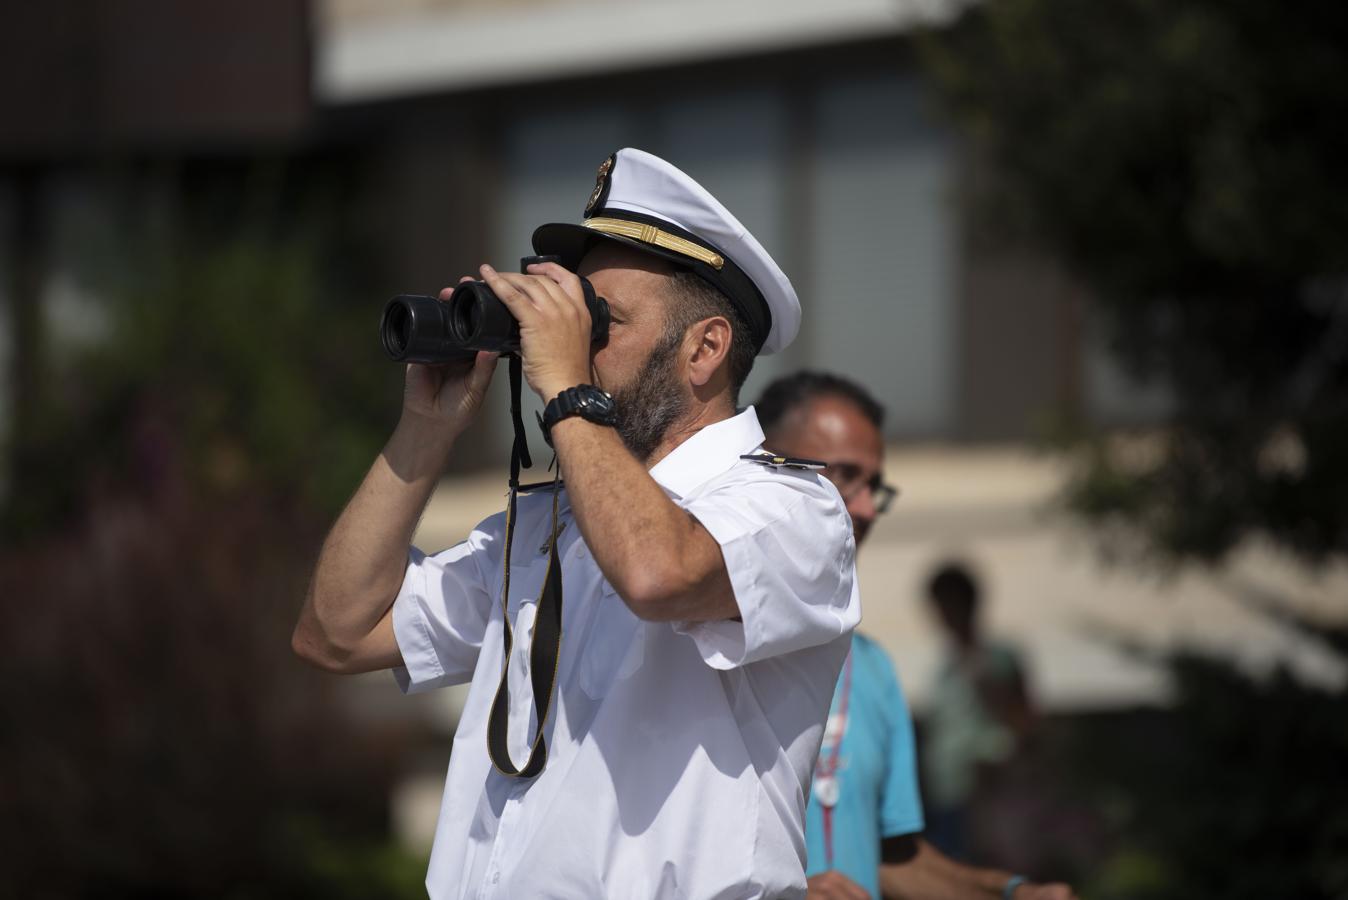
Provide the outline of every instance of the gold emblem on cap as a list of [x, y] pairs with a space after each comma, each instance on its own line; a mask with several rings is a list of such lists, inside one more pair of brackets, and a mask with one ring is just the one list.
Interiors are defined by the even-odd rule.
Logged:
[[708, 265], [719, 271], [725, 264], [722, 256], [702, 246], [649, 224], [605, 217], [586, 218], [581, 224], [585, 227], [607, 234], [624, 237], [672, 251]]
[[615, 156], [610, 156], [601, 163], [597, 171], [595, 186], [585, 206], [585, 215], [589, 214], [602, 196], [608, 177], [612, 170], [615, 162]]

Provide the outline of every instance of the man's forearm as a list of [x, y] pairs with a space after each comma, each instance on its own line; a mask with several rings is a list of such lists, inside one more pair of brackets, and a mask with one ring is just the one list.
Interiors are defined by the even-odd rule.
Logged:
[[[999, 869], [968, 866], [950, 859], [921, 837], [907, 836], [911, 854], [899, 856], [903, 861], [882, 864], [879, 872], [882, 897], [889, 900], [1001, 900], [1012, 878], [1012, 873]], [[1065, 883], [1031, 883], [1019, 878], [1013, 887], [1015, 900], [1077, 900], [1073, 890]], [[882, 845], [882, 853], [905, 846], [900, 839], [886, 838]], [[887, 860], [896, 858], [886, 854]]]
[[910, 859], [900, 864], [882, 864], [880, 868], [881, 893], [886, 900], [987, 900], [1000, 897], [1011, 873], [995, 869], [967, 866], [949, 859], [924, 839], [917, 838], [915, 851]]
[[574, 417], [555, 424], [552, 433], [576, 521], [601, 570], [636, 615], [644, 619], [669, 620], [727, 618], [737, 614], [734, 597], [718, 544], [690, 515], [671, 500], [640, 463], [627, 450], [614, 430]]
[[[438, 480], [452, 443], [443, 429], [423, 420], [405, 416], [333, 527], [323, 545], [295, 635], [295, 650], [314, 663], [336, 669], [345, 668], [352, 654], [372, 652], [363, 645], [387, 613], [403, 578], [410, 539]], [[374, 647], [375, 663], [396, 664], [396, 646]]]

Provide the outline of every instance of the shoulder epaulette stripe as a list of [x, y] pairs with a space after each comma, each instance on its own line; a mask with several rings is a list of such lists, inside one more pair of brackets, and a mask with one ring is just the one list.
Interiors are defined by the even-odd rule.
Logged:
[[817, 471], [826, 468], [827, 464], [821, 461], [783, 456], [766, 453], [741, 455], [740, 459], [775, 468], [787, 468], [801, 470]]

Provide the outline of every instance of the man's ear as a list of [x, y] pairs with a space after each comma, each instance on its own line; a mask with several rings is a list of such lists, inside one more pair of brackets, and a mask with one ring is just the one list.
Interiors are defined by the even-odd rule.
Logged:
[[730, 352], [733, 332], [730, 322], [724, 316], [714, 316], [697, 323], [690, 328], [685, 346], [688, 351], [689, 369], [689, 379], [694, 387], [704, 387], [714, 378], [717, 372], [727, 360]]

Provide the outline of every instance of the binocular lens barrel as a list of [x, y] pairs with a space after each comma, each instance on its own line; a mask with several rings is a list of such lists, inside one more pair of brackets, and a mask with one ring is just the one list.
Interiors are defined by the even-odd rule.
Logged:
[[475, 357], [476, 351], [455, 340], [450, 326], [451, 306], [434, 297], [414, 295], [399, 295], [386, 304], [380, 324], [380, 339], [386, 353], [392, 360], [425, 363], [444, 363]]
[[[469, 281], [457, 286], [448, 300], [442, 302], [433, 296], [399, 295], [386, 304], [380, 321], [380, 339], [385, 352], [395, 361], [438, 364], [473, 358], [481, 350], [504, 353], [519, 352], [519, 326], [514, 317], [485, 282]], [[607, 338], [610, 316], [606, 301], [596, 295], [589, 280], [580, 278], [586, 303], [592, 318], [592, 342], [600, 342]]]

